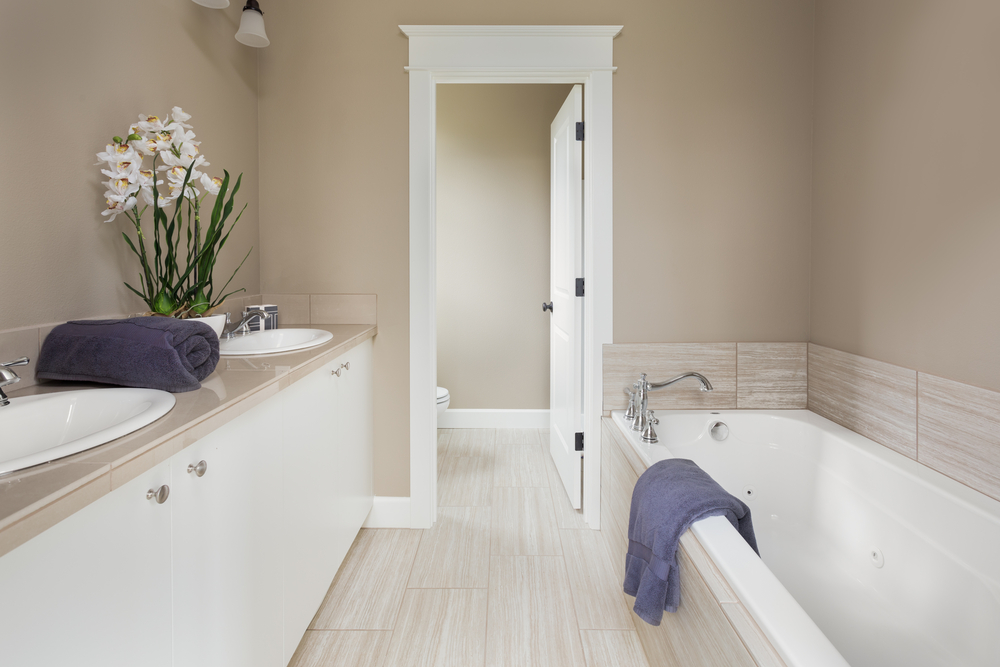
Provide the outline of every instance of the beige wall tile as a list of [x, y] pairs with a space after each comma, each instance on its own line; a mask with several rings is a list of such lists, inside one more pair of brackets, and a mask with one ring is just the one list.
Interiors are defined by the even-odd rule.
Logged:
[[721, 607], [756, 662], [757, 667], [785, 667], [785, 663], [744, 606], [738, 603], [733, 604], [723, 603]]
[[402, 529], [362, 529], [352, 545], [309, 629], [348, 630], [386, 630], [393, 629], [407, 581], [421, 535], [421, 531]]
[[916, 423], [917, 419], [916, 388], [916, 372], [881, 362], [809, 343], [808, 409], [911, 458], [916, 458]]
[[628, 610], [621, 595], [623, 580], [618, 577], [600, 532], [588, 530], [561, 530], [559, 532], [579, 625], [583, 629], [634, 630], [633, 624]]
[[447, 457], [439, 460], [438, 503], [441, 507], [458, 507], [489, 506], [493, 475], [493, 462], [491, 458], [483, 457]]
[[650, 382], [660, 382], [685, 372], [693, 371], [701, 373], [713, 384], [714, 392], [700, 392], [700, 383], [690, 378], [670, 387], [650, 392], [648, 403], [650, 409], [727, 409], [737, 407], [736, 343], [634, 343], [604, 345], [604, 410], [626, 409], [627, 397], [623, 392], [624, 387], [636, 381], [643, 372]]
[[570, 590], [570, 585], [563, 559], [550, 557], [499, 557], [492, 558], [491, 567], [487, 637], [487, 667], [582, 667], [585, 663]]
[[315, 324], [377, 324], [377, 299], [375, 294], [311, 294], [310, 298], [310, 323]]
[[917, 457], [918, 461], [1000, 501], [1000, 393], [920, 373], [918, 377], [919, 411]]
[[493, 488], [491, 523], [491, 553], [495, 555], [563, 555], [549, 489], [548, 488]]
[[605, 630], [581, 630], [581, 636], [587, 667], [649, 667], [649, 663], [634, 629], [625, 631]]
[[723, 575], [695, 535], [689, 529], [680, 538], [680, 548], [684, 550], [685, 555], [696, 566], [715, 597], [721, 602], [739, 602], [738, 598]]
[[262, 294], [260, 302], [248, 304], [252, 305], [261, 305], [272, 304], [278, 306], [278, 316], [279, 326], [283, 327], [310, 324], [310, 298], [308, 294], [272, 294]]
[[328, 667], [333, 664], [339, 667], [382, 667], [387, 653], [392, 635], [392, 631], [349, 631], [307, 630], [290, 662], [288, 667]]
[[494, 485], [512, 487], [549, 487], [549, 481], [544, 457], [549, 456], [548, 452], [543, 452], [540, 445], [498, 445], [495, 450], [494, 463]]
[[36, 385], [35, 371], [39, 349], [39, 335], [37, 327], [13, 330], [0, 331], [0, 363], [8, 362], [26, 356], [31, 360], [24, 366], [10, 368], [22, 379], [17, 383], [4, 387], [4, 392], [8, 393]]
[[676, 613], [664, 612], [660, 626], [651, 626], [633, 613], [633, 621], [646, 654], [653, 662], [671, 665], [697, 665], [701, 667], [756, 667], [754, 661], [718, 603], [692, 563], [682, 551], [677, 551], [681, 590], [681, 603]]
[[393, 633], [385, 664], [394, 667], [467, 667], [484, 665], [485, 656], [487, 620], [487, 591], [483, 589], [409, 589], [404, 596], [397, 625]]
[[437, 515], [437, 520], [433, 527], [423, 532], [408, 583], [409, 588], [486, 588], [488, 584], [491, 527], [490, 520], [490, 507], [439, 507]]
[[807, 343], [737, 343], [737, 406], [741, 409], [805, 409], [807, 405], [807, 370], [808, 364]]

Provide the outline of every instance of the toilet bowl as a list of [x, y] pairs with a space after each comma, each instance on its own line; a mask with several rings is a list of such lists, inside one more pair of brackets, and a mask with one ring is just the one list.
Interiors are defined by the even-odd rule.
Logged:
[[445, 388], [441, 387], [437, 387], [437, 411], [439, 417], [446, 411], [450, 402], [450, 392]]

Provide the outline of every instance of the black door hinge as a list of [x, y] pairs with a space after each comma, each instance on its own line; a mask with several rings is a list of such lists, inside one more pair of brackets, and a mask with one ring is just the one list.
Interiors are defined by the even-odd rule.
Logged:
[[575, 435], [575, 451], [584, 451], [584, 432], [576, 432]]
[[576, 127], [576, 141], [584, 141], [584, 122], [576, 122], [575, 129]]
[[575, 283], [576, 289], [576, 296], [581, 297], [585, 296], [585, 278], [577, 278]]

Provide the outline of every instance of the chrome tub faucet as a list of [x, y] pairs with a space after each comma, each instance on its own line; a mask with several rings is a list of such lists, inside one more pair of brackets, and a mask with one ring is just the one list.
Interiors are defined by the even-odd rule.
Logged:
[[2, 388], [14, 384], [21, 380], [17, 373], [9, 369], [12, 367], [23, 366], [27, 365], [30, 361], [28, 357], [23, 357], [16, 360], [4, 363], [0, 363], [0, 407], [6, 406], [11, 403]]
[[[632, 385], [632, 389], [625, 387], [625, 393], [630, 396], [629, 407], [624, 418], [632, 420], [631, 429], [645, 435], [651, 420], [657, 424], [648, 408], [648, 395], [649, 391], [660, 389], [671, 385], [689, 377], [697, 379], [701, 385], [700, 390], [704, 392], [713, 391], [713, 387], [709, 380], [701, 374], [696, 372], [687, 372], [666, 381], [651, 383], [647, 381], [647, 374], [642, 373], [638, 381]], [[649, 431], [655, 439], [655, 433], [650, 426]]]

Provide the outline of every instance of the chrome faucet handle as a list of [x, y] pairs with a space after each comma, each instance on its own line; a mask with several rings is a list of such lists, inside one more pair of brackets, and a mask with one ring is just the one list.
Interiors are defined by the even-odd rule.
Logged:
[[21, 357], [21, 358], [8, 362], [0, 363], [0, 367], [4, 367], [6, 368], [10, 367], [23, 366], [27, 365], [31, 360], [27, 357]]
[[652, 443], [658, 442], [658, 438], [653, 426], [659, 423], [657, 418], [655, 418], [653, 410], [647, 410], [646, 415], [646, 425], [641, 435], [643, 442]]

